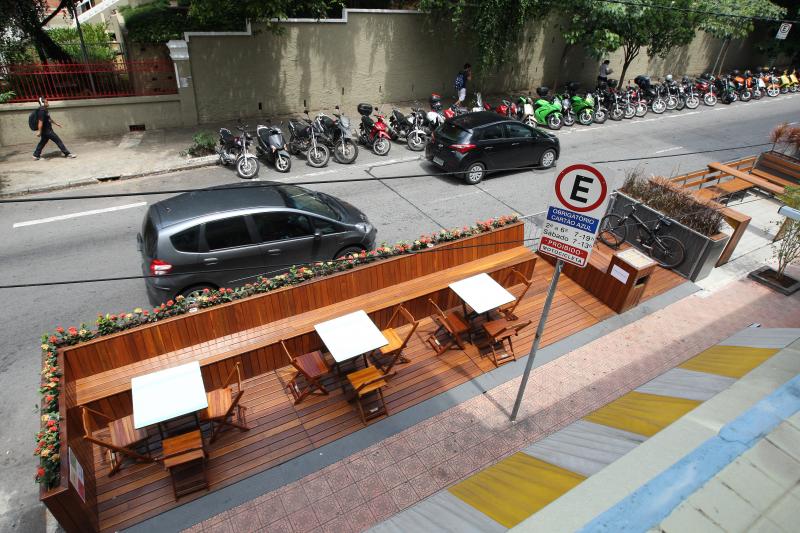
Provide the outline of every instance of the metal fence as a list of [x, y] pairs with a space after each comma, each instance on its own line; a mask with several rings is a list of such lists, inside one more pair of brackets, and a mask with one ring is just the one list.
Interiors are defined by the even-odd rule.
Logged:
[[37, 63], [0, 65], [0, 91], [12, 91], [16, 94], [10, 102], [22, 102], [35, 101], [40, 95], [55, 100], [157, 95], [178, 93], [173, 66], [169, 60], [127, 61], [114, 60], [100, 63], [57, 63], [43, 64]]

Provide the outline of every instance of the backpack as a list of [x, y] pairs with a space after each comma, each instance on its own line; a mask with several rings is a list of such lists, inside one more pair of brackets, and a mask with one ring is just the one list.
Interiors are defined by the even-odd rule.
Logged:
[[39, 109], [36, 109], [31, 112], [28, 119], [29, 123], [29, 126], [32, 131], [37, 131], [38, 129], [38, 113]]
[[460, 90], [460, 89], [464, 88], [464, 81], [465, 76], [463, 72], [461, 72], [456, 76], [455, 83], [455, 87], [456, 91]]

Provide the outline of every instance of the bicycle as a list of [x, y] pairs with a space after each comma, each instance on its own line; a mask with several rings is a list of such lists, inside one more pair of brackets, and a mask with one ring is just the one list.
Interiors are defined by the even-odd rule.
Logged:
[[623, 217], [617, 214], [609, 214], [603, 217], [600, 223], [599, 238], [605, 244], [613, 248], [618, 248], [628, 237], [629, 220], [632, 220], [639, 231], [637, 237], [639, 245], [660, 265], [665, 268], [675, 268], [683, 263], [685, 256], [685, 247], [678, 239], [672, 236], [659, 234], [662, 228], [671, 226], [671, 222], [663, 217], [659, 217], [654, 227], [650, 229], [636, 214], [636, 205], [631, 205], [629, 214]]

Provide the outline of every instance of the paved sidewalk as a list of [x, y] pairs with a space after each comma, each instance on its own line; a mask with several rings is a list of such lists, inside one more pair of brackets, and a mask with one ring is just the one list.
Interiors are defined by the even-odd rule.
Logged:
[[766, 327], [800, 327], [799, 296], [786, 298], [747, 280], [734, 282], [709, 295], [687, 297], [534, 370], [518, 424], [507, 421], [519, 380], [514, 379], [291, 484], [269, 492], [194, 526], [191, 531], [335, 531], [339, 533], [365, 530], [441, 490], [555, 432], [683, 362], [755, 321]]

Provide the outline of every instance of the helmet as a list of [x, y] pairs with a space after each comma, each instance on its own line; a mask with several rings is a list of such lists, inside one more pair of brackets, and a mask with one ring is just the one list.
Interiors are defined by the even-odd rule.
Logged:
[[549, 92], [549, 88], [545, 86], [541, 86], [536, 89], [537, 94], [541, 97], [546, 97]]
[[682, 82], [685, 83], [689, 83], [690, 81], [690, 77], [689, 79], [688, 75], [684, 75], [682, 78]]
[[667, 74], [665, 78], [665, 81], [669, 83], [671, 83], [673, 80], [673, 76], [671, 74]]
[[744, 75], [746, 77], [750, 77], [752, 76], [752, 72], [749, 70], [745, 70]]

